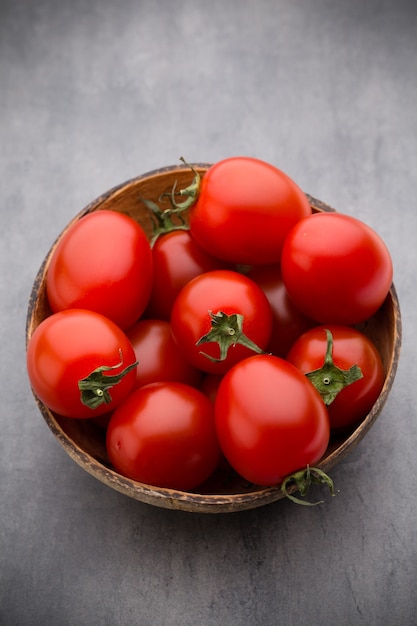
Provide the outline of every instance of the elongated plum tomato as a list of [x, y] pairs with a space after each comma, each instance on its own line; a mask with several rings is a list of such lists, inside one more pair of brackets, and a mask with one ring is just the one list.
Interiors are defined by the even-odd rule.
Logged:
[[202, 378], [202, 372], [190, 364], [174, 340], [171, 331], [170, 323], [164, 320], [154, 319], [142, 319], [132, 326], [126, 333], [134, 349], [138, 363], [136, 383], [136, 388], [153, 382], [172, 381], [182, 382], [194, 386], [198, 386]]
[[213, 405], [205, 395], [196, 389], [182, 383], [172, 382], [153, 383], [135, 390], [114, 412], [108, 426], [106, 444], [109, 457], [115, 468], [124, 475], [136, 481], [160, 487], [184, 490], [193, 489], [206, 480], [217, 467], [220, 457], [220, 450], [215, 431], [213, 411]]
[[[318, 326], [309, 330], [295, 341], [287, 356], [287, 360], [293, 364], [305, 374], [319, 370], [324, 364], [327, 346], [326, 329], [330, 331], [333, 339], [332, 357], [334, 365], [343, 370], [347, 370], [356, 365], [361, 369], [362, 377], [342, 389], [328, 407], [331, 429], [337, 431], [346, 429], [355, 425], [368, 414], [381, 392], [384, 382], [384, 370], [382, 361], [377, 349], [370, 339], [359, 331], [351, 327], [330, 325]], [[327, 370], [322, 376], [329, 378]]]
[[52, 255], [46, 281], [47, 295], [52, 310], [56, 312], [70, 308], [83, 308], [95, 311], [104, 315], [113, 321], [123, 329], [128, 329], [142, 314], [150, 297], [153, 275], [153, 268], [150, 244], [143, 229], [129, 216], [111, 210], [99, 210], [86, 215], [72, 225], [62, 237]]
[[197, 202], [190, 210], [190, 230], [192, 235], [201, 246], [213, 255], [227, 261], [243, 264], [263, 264], [279, 262], [284, 239], [291, 228], [301, 219], [311, 214], [312, 210], [307, 197], [291, 178], [273, 165], [258, 159], [247, 157], [233, 157], [218, 162], [209, 168], [202, 179]]
[[[49, 409], [63, 416], [74, 418], [93, 418], [108, 412], [115, 408], [133, 389], [136, 377], [135, 354], [132, 346], [125, 333], [112, 321], [98, 313], [86, 310], [70, 309], [49, 316], [36, 328], [28, 344], [27, 353], [27, 370], [32, 389], [37, 396]], [[90, 376], [90, 380], [85, 381], [81, 392], [79, 383]]]
[[288, 235], [283, 248], [281, 264], [283, 281], [290, 297], [298, 308], [307, 316], [323, 324], [331, 323], [349, 325], [361, 322], [372, 316], [383, 303], [388, 293], [392, 282], [393, 272], [392, 261], [386, 245], [375, 231], [359, 219], [344, 214], [323, 212], [314, 214], [295, 225]]
[[261, 485], [275, 485], [294, 472], [317, 463], [325, 452], [329, 441], [329, 417], [321, 396], [307, 378], [294, 366], [281, 358], [269, 355], [255, 355], [240, 362], [227, 372], [219, 386], [215, 403], [215, 417], [217, 434], [222, 451], [233, 468], [248, 481]]
[[[235, 329], [231, 328], [228, 322], [217, 325], [218, 319], [223, 313], [227, 316], [238, 315], [243, 317], [242, 333], [261, 350], [265, 349], [270, 337], [272, 325], [272, 314], [270, 305], [262, 289], [251, 280], [238, 272], [227, 270], [215, 270], [198, 276], [192, 280], [181, 290], [174, 303], [171, 318], [171, 327], [174, 339], [191, 364], [205, 372], [221, 374], [228, 370], [236, 362], [253, 354], [252, 349], [238, 343], [240, 333]], [[202, 343], [199, 341], [210, 332], [212, 323], [221, 334], [221, 338], [235, 344], [230, 346], [224, 359], [220, 360], [221, 356], [220, 345], [213, 340]], [[216, 318], [213, 323], [212, 315]]]
[[158, 237], [153, 245], [152, 250], [154, 273], [154, 279], [151, 294], [146, 311], [146, 317], [151, 318], [163, 319], [169, 321], [173, 304], [179, 292], [190, 280], [198, 275], [208, 271], [225, 268], [225, 263], [214, 257], [199, 246], [188, 231], [180, 230], [175, 230]]

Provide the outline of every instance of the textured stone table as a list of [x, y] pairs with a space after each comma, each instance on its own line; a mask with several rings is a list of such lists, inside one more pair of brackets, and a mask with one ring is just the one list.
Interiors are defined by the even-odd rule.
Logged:
[[[416, 367], [417, 165], [417, 5], [411, 0], [354, 0], [350, 2], [263, 0], [164, 1], [54, 0], [4, 0], [0, 7], [0, 252], [1, 258], [0, 565], [0, 623], [5, 626], [196, 626], [334, 626], [406, 626], [417, 623], [417, 495], [415, 487], [417, 460], [416, 385], [412, 369]], [[189, 161], [211, 162], [240, 153], [269, 160], [292, 176], [305, 191], [342, 211], [365, 220], [381, 234], [391, 250], [402, 311], [404, 339], [400, 365], [392, 393], [378, 421], [354, 452], [332, 471], [338, 496], [313, 509], [282, 501], [260, 509], [229, 515], [195, 515], [153, 508], [112, 491], [79, 469], [55, 440], [38, 413], [26, 379], [24, 337], [26, 307], [33, 279], [50, 244], [72, 216], [103, 191], [140, 173], [177, 162], [182, 154]]]

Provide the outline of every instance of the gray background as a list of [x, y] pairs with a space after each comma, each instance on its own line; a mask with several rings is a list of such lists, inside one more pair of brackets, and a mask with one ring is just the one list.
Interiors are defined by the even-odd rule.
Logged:
[[[0, 162], [1, 260], [0, 571], [0, 621], [2, 625], [205, 626], [417, 625], [417, 528], [415, 383], [417, 220], [417, 6], [414, 0], [211, 0], [118, 0], [29, 1], [7, 0], [0, 3]], [[266, 159], [287, 172], [304, 190], [340, 210], [363, 219], [378, 231], [391, 249], [403, 317], [404, 341], [398, 374], [390, 398], [374, 427], [353, 453], [331, 472], [339, 494], [312, 510], [282, 501], [254, 511], [216, 516], [172, 512], [138, 503], [105, 487], [80, 469], [56, 442], [37, 410], [25, 376], [24, 331], [27, 302], [34, 276], [52, 241], [72, 216], [103, 191], [140, 173], [177, 162], [181, 154], [191, 161], [215, 161], [238, 153]]]

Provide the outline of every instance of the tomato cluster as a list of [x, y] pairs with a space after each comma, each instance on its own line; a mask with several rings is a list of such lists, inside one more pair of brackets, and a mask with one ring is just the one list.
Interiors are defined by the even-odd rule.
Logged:
[[197, 172], [190, 187], [168, 193], [169, 207], [162, 209], [155, 199], [144, 200], [155, 231], [150, 241], [135, 219], [115, 211], [101, 209], [85, 215], [65, 231], [51, 255], [45, 288], [52, 313], [35, 329], [27, 348], [27, 371], [34, 392], [45, 405], [58, 414], [75, 419], [92, 419], [105, 427], [108, 456], [116, 470], [130, 478], [159, 487], [193, 491], [212, 475], [223, 457], [246, 481], [260, 485], [286, 484], [292, 478], [303, 487], [311, 478], [332, 484], [314, 465], [323, 457], [333, 434], [350, 429], [366, 416], [383, 388], [384, 370], [377, 348], [355, 326], [371, 317], [383, 303], [392, 283], [392, 262], [386, 246], [374, 230], [356, 218], [333, 212], [313, 212], [307, 197], [288, 175], [270, 164], [254, 158], [234, 157], [213, 164], [201, 178]]

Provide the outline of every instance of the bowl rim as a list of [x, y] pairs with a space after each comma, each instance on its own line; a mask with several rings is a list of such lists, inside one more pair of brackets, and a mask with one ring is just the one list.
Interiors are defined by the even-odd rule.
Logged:
[[[191, 492], [152, 486], [125, 477], [93, 457], [74, 441], [61, 426], [53, 413], [43, 404], [32, 390], [33, 395], [40, 411], [49, 428], [70, 457], [88, 473], [104, 484], [136, 500], [162, 508], [205, 513], [228, 513], [256, 508], [276, 501], [284, 497], [281, 486], [258, 487], [254, 490], [231, 494], [223, 494], [201, 493], [197, 490]], [[387, 399], [396, 375], [402, 342], [402, 324], [400, 307], [397, 292], [393, 282], [385, 301], [389, 300], [394, 312], [393, 347], [387, 368], [384, 384], [377, 400], [368, 414], [348, 436], [318, 463], [317, 467], [326, 472], [345, 457], [353, 446], [360, 442], [378, 417]], [[53, 252], [64, 232], [85, 215], [97, 209], [112, 196], [118, 195], [126, 189], [146, 179], [158, 177], [181, 170], [190, 170], [188, 165], [173, 165], [152, 170], [114, 186], [96, 198], [74, 216], [58, 235], [46, 255], [36, 275], [31, 290], [27, 310], [25, 335], [26, 350], [34, 328], [34, 317], [36, 312], [39, 289]], [[311, 206], [318, 211], [335, 212], [334, 208], [306, 193]], [[192, 163], [192, 167], [199, 171], [205, 171], [212, 165], [208, 163]]]

